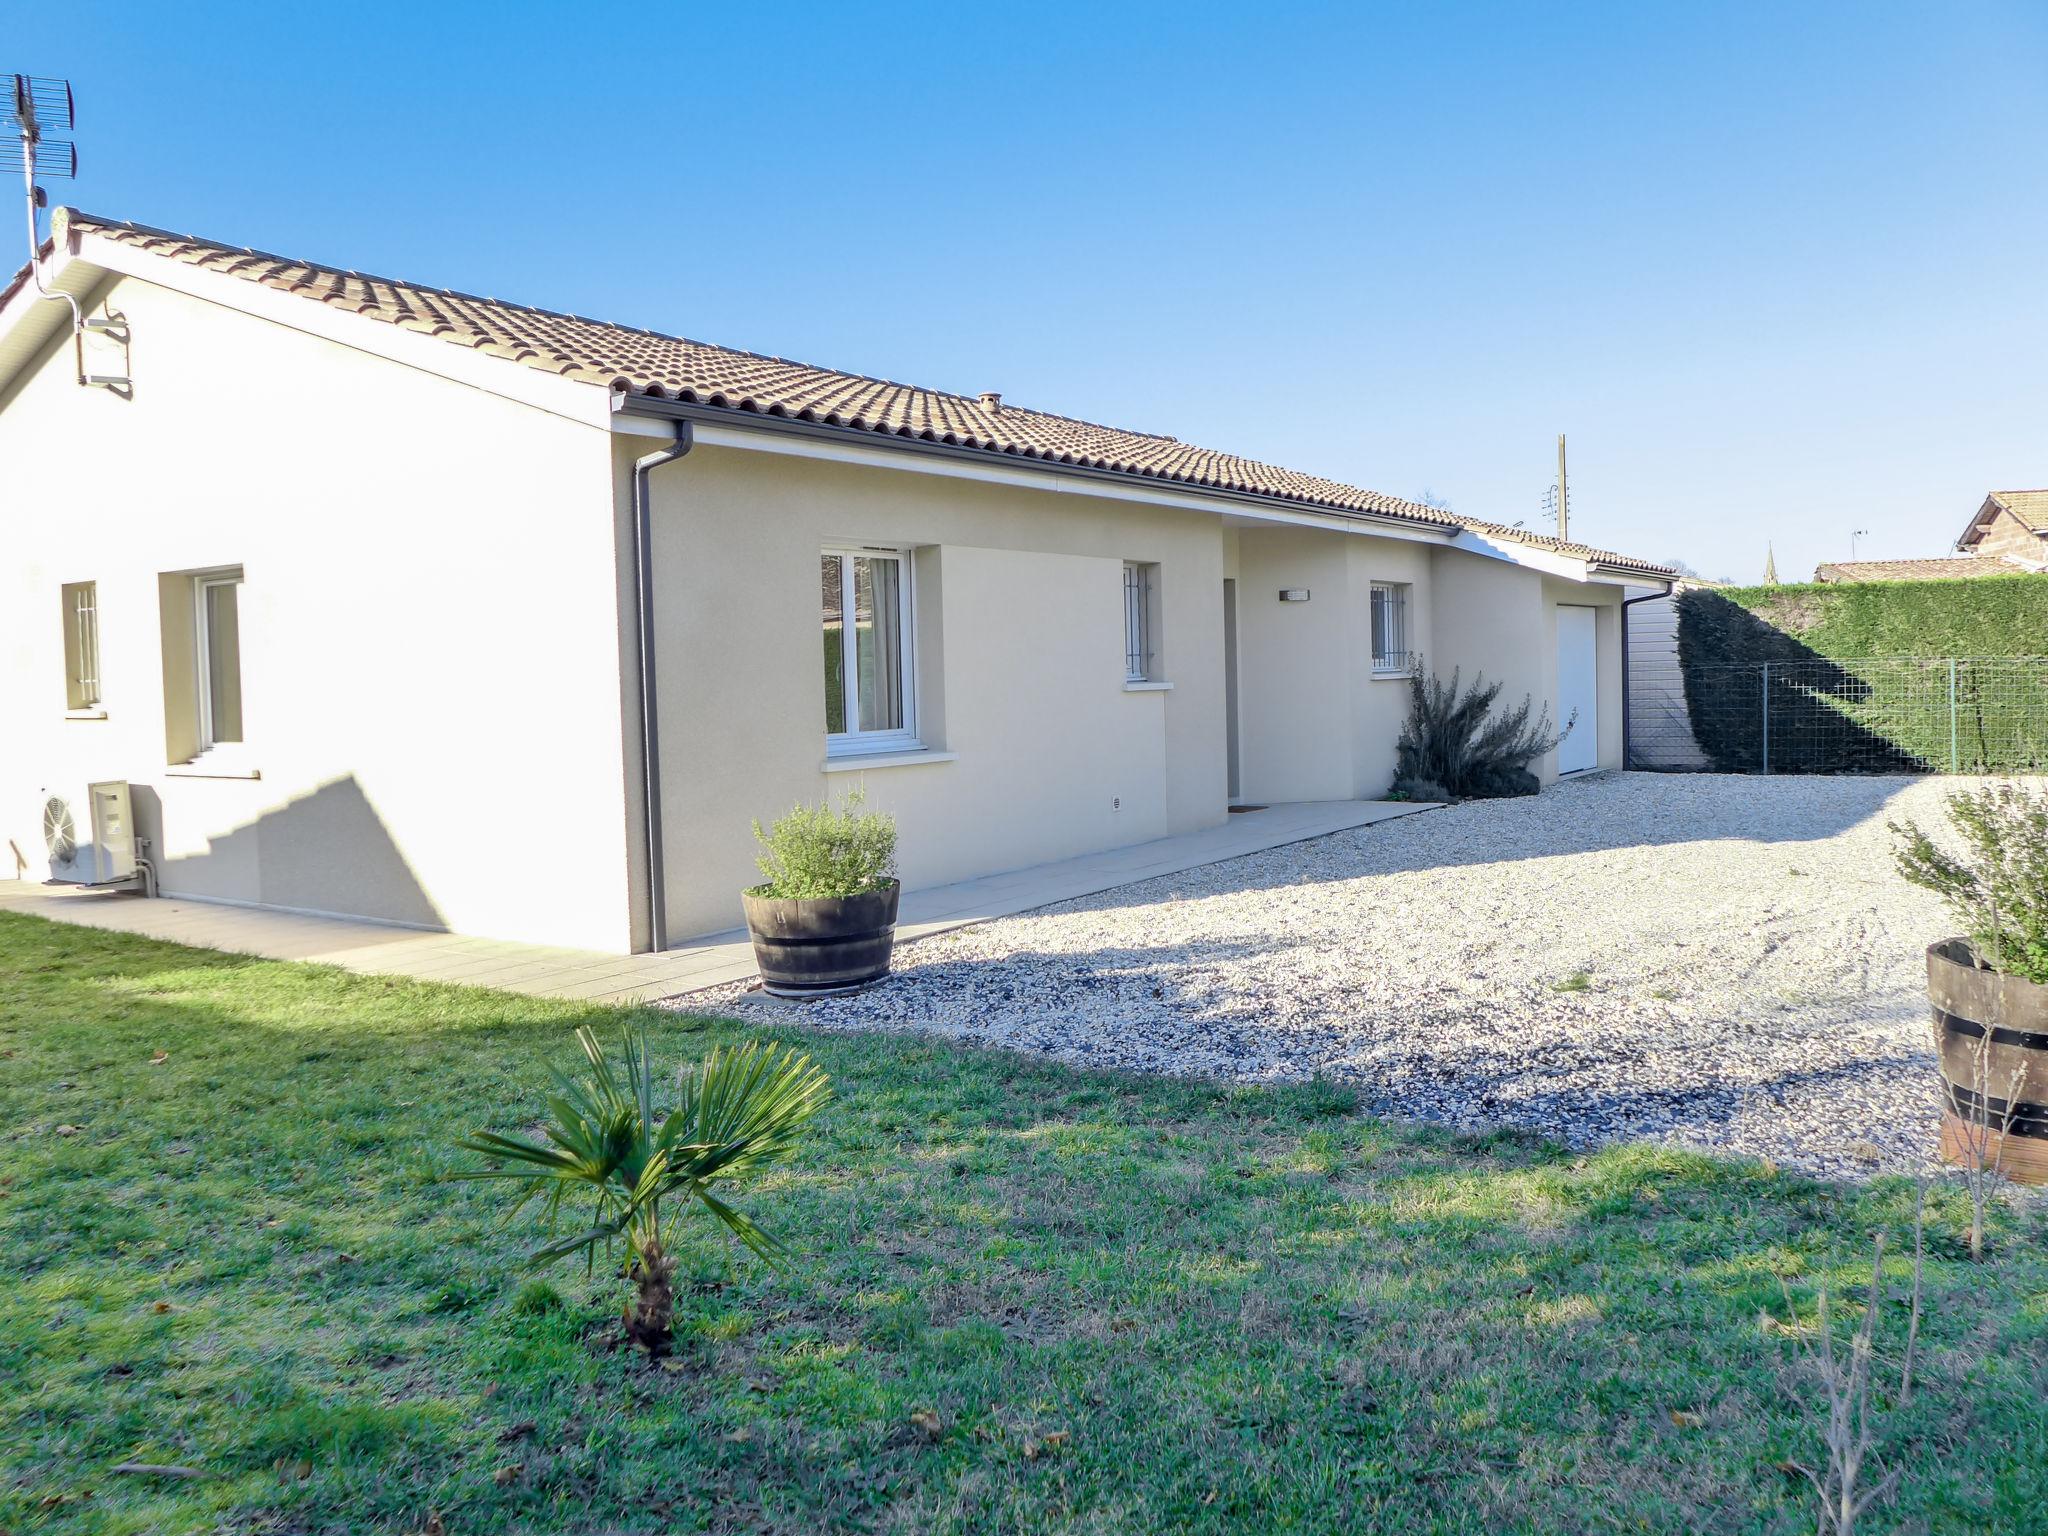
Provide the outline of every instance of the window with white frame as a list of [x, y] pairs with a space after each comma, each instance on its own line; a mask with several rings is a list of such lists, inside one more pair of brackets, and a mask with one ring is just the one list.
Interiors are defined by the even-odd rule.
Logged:
[[919, 745], [915, 734], [912, 565], [906, 551], [852, 548], [825, 550], [820, 558], [827, 751], [841, 753], [913, 749]]
[[1413, 660], [1409, 644], [1409, 584], [1374, 582], [1370, 592], [1372, 667], [1375, 673], [1406, 674], [1412, 669]]
[[202, 753], [222, 744], [238, 744], [244, 741], [239, 632], [239, 591], [243, 574], [238, 570], [202, 573], [193, 578], [194, 626], [197, 640], [196, 691], [198, 706], [198, 748]]
[[74, 711], [95, 710], [101, 702], [99, 629], [97, 615], [96, 582], [82, 582], [62, 585], [63, 630], [66, 671], [67, 709]]
[[1158, 606], [1159, 566], [1153, 563], [1125, 562], [1123, 579], [1125, 654], [1125, 680], [1131, 683], [1161, 680], [1158, 659]]

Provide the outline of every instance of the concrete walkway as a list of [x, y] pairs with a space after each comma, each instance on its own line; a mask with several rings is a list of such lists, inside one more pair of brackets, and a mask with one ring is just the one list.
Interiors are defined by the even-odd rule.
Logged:
[[[490, 987], [544, 997], [626, 1003], [680, 995], [752, 979], [756, 973], [749, 943], [742, 928], [687, 941], [659, 954], [617, 955], [418, 930], [352, 919], [300, 915], [175, 897], [155, 898], [0, 880], [0, 909], [264, 958], [330, 964], [363, 973]], [[1234, 815], [1215, 828], [973, 880], [906, 893], [899, 911], [899, 943], [1167, 874], [1434, 808], [1428, 805], [1346, 801], [1283, 804]]]

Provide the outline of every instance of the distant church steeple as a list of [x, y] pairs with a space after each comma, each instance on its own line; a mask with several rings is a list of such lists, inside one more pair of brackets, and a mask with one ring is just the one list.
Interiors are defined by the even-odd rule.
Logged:
[[1765, 585], [1774, 586], [1780, 584], [1775, 564], [1774, 550], [1771, 544], [1767, 542], [1767, 555], [1763, 578]]

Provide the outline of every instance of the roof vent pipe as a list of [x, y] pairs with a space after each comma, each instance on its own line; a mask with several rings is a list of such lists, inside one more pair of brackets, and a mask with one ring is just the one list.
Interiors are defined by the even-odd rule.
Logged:
[[1002, 403], [1002, 397], [999, 392], [989, 391], [983, 391], [978, 397], [982, 406], [992, 414], [1000, 414]]

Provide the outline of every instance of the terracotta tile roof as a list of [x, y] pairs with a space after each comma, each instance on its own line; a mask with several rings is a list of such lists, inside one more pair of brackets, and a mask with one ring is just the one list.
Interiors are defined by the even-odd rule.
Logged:
[[57, 214], [72, 231], [87, 232], [192, 265], [233, 275], [577, 381], [642, 396], [936, 443], [1299, 504], [1306, 507], [1461, 529], [1595, 563], [1662, 576], [1675, 574], [1663, 565], [1514, 528], [1457, 516], [1440, 509], [1149, 433], [1123, 430], [1001, 402], [995, 394], [976, 397], [924, 389], [547, 310], [351, 272], [64, 209]]
[[1892, 560], [1824, 563], [1816, 568], [1814, 580], [1820, 583], [1846, 583], [1880, 581], [1952, 579], [2027, 573], [2033, 568], [2001, 556], [1950, 555], [1952, 556]]
[[1995, 491], [1990, 493], [1990, 499], [2007, 509], [2025, 526], [2032, 531], [2048, 533], [2048, 489]]

